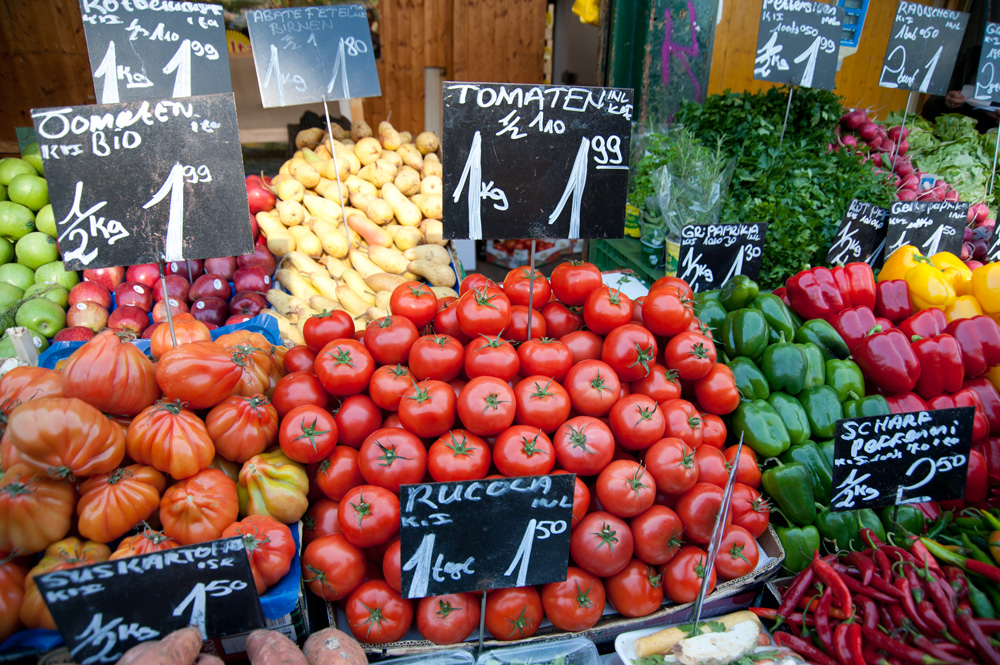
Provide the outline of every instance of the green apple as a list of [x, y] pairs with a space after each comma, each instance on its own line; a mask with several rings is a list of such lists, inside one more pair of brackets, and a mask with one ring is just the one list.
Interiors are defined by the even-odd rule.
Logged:
[[10, 201], [0, 201], [0, 236], [16, 240], [35, 230], [34, 214], [26, 206]]
[[54, 212], [50, 203], [39, 210], [35, 216], [35, 221], [36, 229], [54, 238], [58, 236], [57, 226], [54, 217]]
[[39, 231], [35, 231], [27, 234], [16, 242], [15, 251], [18, 262], [32, 269], [36, 270], [43, 265], [56, 261], [59, 257], [57, 242], [52, 236]]
[[0, 185], [0, 201], [5, 201], [9, 200], [7, 194], [7, 187], [3, 185]]
[[28, 162], [18, 158], [5, 158], [0, 161], [0, 185], [7, 186], [17, 176], [23, 174], [38, 175], [38, 171]]
[[22, 159], [32, 165], [39, 174], [44, 176], [44, 167], [40, 152], [40, 149], [37, 142], [29, 143], [22, 152]]
[[[55, 283], [67, 289], [71, 289], [80, 281], [78, 274], [74, 271], [66, 271], [62, 261], [55, 261], [42, 265], [35, 271], [34, 278], [34, 283]], [[4, 267], [0, 265], [0, 270]]]
[[23, 297], [27, 298], [33, 296], [43, 297], [56, 303], [65, 309], [68, 305], [69, 291], [64, 287], [57, 284], [37, 283], [28, 287], [24, 292]]
[[14, 258], [14, 244], [5, 238], [0, 238], [0, 265], [8, 263]]
[[[16, 353], [14, 349], [13, 343], [9, 336], [5, 333], [0, 340], [0, 358], [15, 357]], [[49, 343], [45, 336], [35, 330], [28, 328], [28, 332], [31, 338], [32, 344], [33, 342], [39, 352], [43, 352], [49, 347]]]
[[8, 185], [8, 198], [13, 202], [22, 204], [34, 212], [49, 204], [49, 194], [46, 180], [38, 175], [22, 174], [15, 177]]
[[24, 294], [23, 290], [13, 285], [6, 282], [0, 282], [0, 311], [5, 310], [22, 298]]
[[24, 326], [36, 330], [43, 335], [50, 338], [66, 326], [66, 312], [59, 304], [45, 298], [35, 298], [27, 301], [19, 307], [15, 316], [15, 325]]
[[8, 263], [0, 266], [0, 282], [5, 282], [14, 286], [24, 291], [35, 282], [35, 271], [23, 265], [16, 263]]

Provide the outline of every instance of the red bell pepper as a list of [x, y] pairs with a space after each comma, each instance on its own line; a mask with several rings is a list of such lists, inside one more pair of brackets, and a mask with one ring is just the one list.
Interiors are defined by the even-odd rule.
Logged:
[[869, 335], [864, 338], [852, 352], [855, 361], [869, 380], [884, 391], [891, 394], [911, 392], [915, 387], [920, 374], [920, 364], [911, 347], [909, 338], [897, 329], [882, 332], [876, 327]]
[[876, 287], [874, 275], [870, 266], [863, 262], [854, 262], [842, 267], [836, 267], [831, 270], [840, 291], [845, 307], [867, 307], [874, 310], [876, 300]]
[[909, 338], [915, 336], [926, 337], [933, 337], [945, 332], [948, 322], [942, 310], [935, 307], [923, 310], [909, 317], [898, 324], [898, 328]]
[[951, 395], [939, 395], [926, 400], [928, 407], [933, 410], [950, 408], [971, 407], [975, 408], [972, 433], [972, 441], [977, 441], [989, 435], [989, 424], [977, 394], [972, 390], [964, 388]]
[[886, 318], [876, 316], [876, 325], [880, 325], [883, 331], [894, 329], [897, 327], [895, 323]]
[[963, 384], [963, 388], [969, 388], [977, 393], [983, 406], [984, 412], [990, 424], [990, 431], [991, 435], [996, 436], [1000, 435], [1000, 392], [990, 381], [982, 377], [974, 379], [967, 379]]
[[981, 453], [985, 460], [989, 486], [1000, 485], [1000, 437], [990, 437], [973, 444], [973, 448]]
[[965, 376], [970, 379], [983, 375], [991, 368], [1000, 363], [1000, 327], [995, 320], [987, 316], [981, 315], [966, 319], [958, 319], [948, 324], [944, 331], [957, 339], [962, 348], [965, 367]]
[[914, 336], [911, 346], [920, 363], [921, 371], [914, 391], [925, 399], [946, 393], [953, 393], [961, 389], [964, 375], [964, 368], [962, 351], [956, 339], [950, 335], [943, 334], [932, 337], [922, 338]]
[[979, 450], [971, 449], [968, 457], [967, 476], [965, 494], [962, 500], [941, 502], [941, 507], [945, 510], [959, 510], [966, 506], [974, 506], [985, 502], [988, 496], [989, 482], [986, 457]]
[[929, 410], [927, 403], [918, 395], [912, 392], [903, 394], [887, 395], [885, 396], [890, 408], [891, 412], [895, 414], [923, 411]]
[[940, 516], [942, 511], [938, 503], [932, 502], [922, 502], [924, 503], [908, 504], [919, 509], [924, 514], [925, 518], [928, 523], [936, 521]]
[[831, 270], [824, 267], [819, 267], [809, 270], [801, 271], [786, 281], [786, 293], [791, 303], [791, 307], [805, 320], [820, 318], [824, 319], [844, 309], [844, 303], [841, 293]]
[[783, 286], [773, 290], [773, 295], [779, 297], [786, 306], [791, 307], [791, 304], [787, 296], [786, 292], [786, 288]]
[[909, 299], [908, 285], [902, 279], [879, 282], [876, 286], [876, 302], [874, 310], [876, 316], [887, 318], [897, 324], [913, 314], [912, 306]]
[[874, 314], [869, 307], [860, 306], [850, 309], [846, 309], [834, 314], [829, 318], [829, 322], [844, 340], [851, 353], [877, 324]]

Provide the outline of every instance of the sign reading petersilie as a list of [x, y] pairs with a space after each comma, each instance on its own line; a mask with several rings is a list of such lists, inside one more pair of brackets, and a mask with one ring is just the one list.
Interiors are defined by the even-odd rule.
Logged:
[[902, 0], [898, 6], [890, 35], [879, 81], [881, 87], [896, 88], [938, 95], [946, 95], [950, 80], [969, 18], [967, 13], [938, 8]]
[[832, 510], [850, 510], [911, 503], [960, 499], [964, 496], [973, 423], [974, 407], [963, 407], [837, 421], [832, 481], [834, 494]]
[[254, 251], [234, 97], [226, 94], [92, 106], [32, 109], [33, 116], [58, 231], [58, 239], [67, 269], [73, 270], [247, 254]]
[[1000, 23], [988, 22], [985, 30], [974, 90], [974, 99], [978, 101], [1000, 103]]
[[555, 475], [409, 485], [401, 487], [401, 531], [402, 592], [405, 597], [414, 598], [476, 590], [529, 586], [565, 580], [568, 557], [575, 474]]
[[764, 0], [761, 11], [753, 75], [755, 79], [829, 90], [834, 90], [844, 10], [834, 5], [808, 0]]
[[97, 100], [103, 105], [131, 101], [223, 93], [232, 91], [223, 7], [217, 4], [186, 2], [164, 2], [80, 0], [81, 9]]
[[957, 255], [961, 252], [969, 205], [963, 202], [893, 202], [889, 212], [885, 254], [886, 258], [903, 245], [914, 245], [927, 257], [939, 252], [946, 251]]
[[35, 580], [75, 662], [84, 665], [115, 662], [130, 648], [140, 642], [161, 638], [173, 631], [190, 625], [200, 629], [204, 640], [244, 633], [264, 625], [259, 599], [242, 538], [235, 537], [40, 575]]
[[630, 89], [445, 82], [443, 92], [443, 153], [444, 235], [448, 238], [619, 238], [623, 236], [634, 91]]
[[827, 263], [833, 265], [855, 262], [866, 262], [873, 266], [880, 255], [886, 239], [888, 210], [867, 202], [853, 199], [841, 223], [834, 241], [827, 255]]
[[694, 291], [705, 291], [719, 288], [734, 275], [745, 275], [756, 281], [762, 262], [762, 250], [766, 234], [766, 223], [711, 225], [686, 225], [682, 231], [679, 272], [681, 279], [686, 280]]
[[262, 102], [265, 108], [312, 103], [327, 100], [373, 97], [381, 95], [367, 13], [363, 5], [342, 5], [252, 10], [247, 12], [247, 23]]

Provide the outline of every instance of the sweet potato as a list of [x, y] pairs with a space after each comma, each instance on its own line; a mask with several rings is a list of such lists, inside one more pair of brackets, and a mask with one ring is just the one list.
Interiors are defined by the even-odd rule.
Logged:
[[247, 655], [252, 665], [309, 665], [306, 657], [291, 640], [280, 632], [263, 629], [251, 632], [247, 639], [246, 645]]
[[372, 129], [365, 121], [361, 120], [352, 122], [351, 127], [350, 137], [356, 142], [364, 138], [372, 136]]
[[399, 134], [388, 121], [383, 121], [378, 125], [379, 139], [383, 149], [393, 151], [397, 149], [402, 142]]
[[143, 665], [192, 665], [201, 650], [203, 642], [199, 628], [189, 627], [172, 632], [157, 643], [156, 647], [144, 653], [142, 659]]
[[420, 173], [411, 166], [405, 165], [398, 170], [394, 179], [393, 184], [406, 196], [411, 196], [420, 192], [421, 186], [421, 182]]
[[432, 132], [424, 131], [417, 135], [414, 141], [415, 145], [421, 153], [425, 155], [430, 153], [434, 153], [440, 148], [440, 143], [437, 135]]
[[367, 165], [376, 161], [381, 155], [382, 149], [377, 139], [370, 137], [360, 139], [354, 147], [354, 152], [363, 166]]
[[316, 128], [308, 128], [298, 132], [295, 139], [296, 148], [301, 148], [304, 146], [314, 147], [322, 141], [325, 133], [322, 129]]
[[306, 657], [309, 665], [367, 665], [367, 658], [361, 646], [350, 636], [345, 633], [333, 628], [326, 628], [312, 634], [306, 641], [302, 650]]
[[202, 653], [195, 662], [194, 665], [224, 665], [224, 661], [222, 661], [218, 656]]
[[408, 199], [393, 184], [389, 183], [382, 187], [381, 195], [392, 206], [396, 220], [403, 226], [407, 226], [414, 227], [419, 225], [422, 217], [420, 209]]

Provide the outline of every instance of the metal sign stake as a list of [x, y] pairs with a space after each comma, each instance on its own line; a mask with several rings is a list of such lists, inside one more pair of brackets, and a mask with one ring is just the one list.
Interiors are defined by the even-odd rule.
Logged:
[[342, 211], [342, 220], [345, 230], [345, 234], [349, 247], [351, 247], [351, 242], [350, 229], [347, 222], [346, 214], [346, 206], [344, 200], [342, 183], [339, 176], [339, 167], [333, 142], [331, 123], [326, 99], [324, 95], [323, 100], [324, 111], [327, 127], [327, 132], [330, 143], [330, 150], [337, 175], [338, 195], [339, 195]]
[[481, 613], [479, 625], [479, 635], [477, 651], [477, 659], [482, 654], [485, 629], [486, 601], [487, 601], [487, 592], [485, 589], [482, 593], [481, 609]]
[[793, 94], [795, 86], [794, 81], [790, 87], [786, 109], [778, 148], [781, 148], [786, 130], [787, 126], [787, 122], [789, 117]]
[[994, 154], [993, 158], [991, 175], [989, 191], [989, 195], [992, 196], [994, 189], [994, 185], [997, 166], [998, 150], [1000, 150], [1000, 136], [999, 134], [995, 146]]
[[898, 152], [899, 145], [906, 133], [906, 129], [908, 118], [908, 109], [912, 102], [914, 91], [910, 91], [904, 111], [902, 126], [902, 130], [898, 140], [894, 142], [894, 146], [890, 161], [889, 167], [894, 169], [896, 157]]
[[160, 276], [160, 282], [163, 293], [167, 321], [170, 332], [173, 347], [176, 348], [177, 346], [175, 331], [172, 319], [171, 309], [169, 296], [166, 288], [164, 262], [159, 262], [158, 265]]
[[527, 332], [526, 341], [530, 341], [532, 337], [533, 292], [535, 273], [535, 262], [536, 240], [532, 238], [531, 243], [529, 266], [530, 273], [529, 278], [529, 300], [527, 320]]

